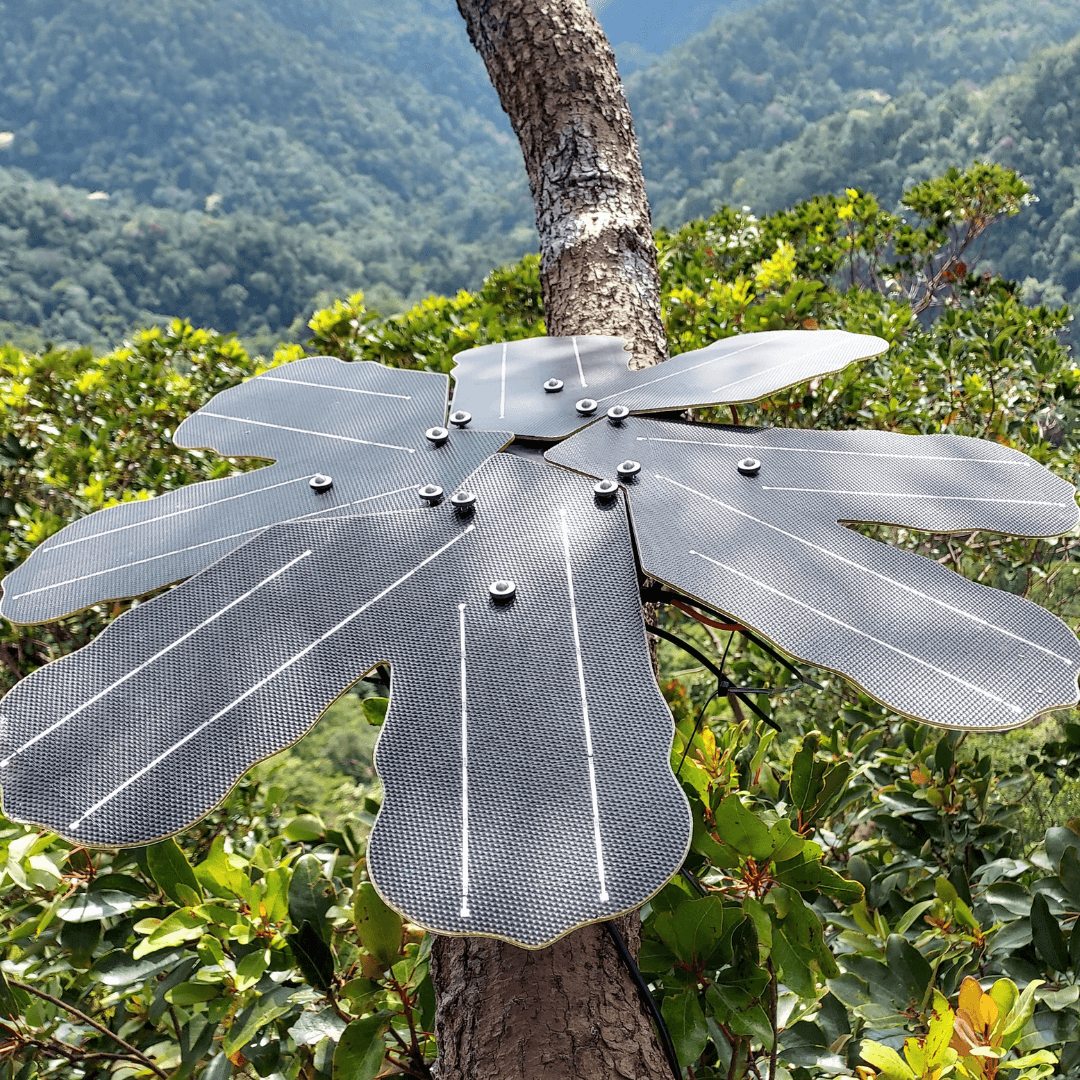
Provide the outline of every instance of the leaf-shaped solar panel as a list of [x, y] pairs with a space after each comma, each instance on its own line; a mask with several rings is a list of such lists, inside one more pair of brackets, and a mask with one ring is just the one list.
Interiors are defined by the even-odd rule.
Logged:
[[643, 571], [733, 616], [795, 657], [848, 676], [885, 705], [904, 714], [948, 727], [999, 729], [1014, 727], [1043, 712], [1076, 703], [1080, 650], [1075, 633], [1045, 609], [1013, 594], [973, 583], [926, 558], [876, 542], [842, 526], [840, 522], [876, 522], [938, 532], [985, 530], [1024, 536], [1049, 536], [1072, 530], [1078, 519], [1074, 488], [1023, 454], [1000, 445], [952, 435], [910, 436], [874, 431], [832, 432], [691, 425], [630, 418], [619, 424], [598, 423], [547, 452], [548, 461], [597, 477], [616, 478], [622, 463]]
[[368, 848], [368, 868], [386, 900], [419, 924], [446, 933], [492, 935], [537, 948], [577, 926], [631, 909], [662, 887], [686, 856], [690, 826], [688, 806], [669, 765], [673, 721], [654, 681], [639, 603], [636, 566], [623, 504], [596, 502], [589, 482], [539, 463], [498, 454], [468, 482], [477, 499], [471, 512], [443, 505], [404, 513], [289, 522], [271, 527], [192, 579], [117, 619], [89, 646], [28, 676], [0, 702], [4, 813], [61, 832], [81, 845], [142, 844], [186, 827], [216, 805], [250, 765], [301, 738], [336, 697], [380, 661], [392, 664], [392, 701], [375, 755], [385, 799]]
[[881, 338], [838, 330], [768, 331], [729, 337], [670, 359], [661, 366], [631, 372], [623, 339], [595, 336], [534, 338], [485, 346], [455, 355], [453, 408], [471, 413], [477, 427], [511, 430], [519, 437], [549, 440], [565, 437], [595, 420], [613, 406], [626, 407], [631, 413], [681, 410], [692, 407], [750, 401], [814, 377], [838, 371], [852, 363], [883, 353], [889, 345]]
[[454, 428], [441, 443], [426, 438], [425, 431], [444, 424], [449, 379], [441, 374], [387, 368], [373, 362], [345, 363], [330, 357], [314, 357], [282, 365], [219, 394], [179, 426], [174, 440], [180, 447], [212, 449], [223, 455], [274, 460], [268, 467], [186, 487], [150, 500], [125, 503], [78, 520], [39, 546], [24, 564], [6, 577], [0, 613], [15, 623], [35, 623], [58, 617], [102, 601], [137, 596], [190, 576], [270, 525], [287, 520], [410, 508], [418, 504], [417, 490], [429, 483], [449, 490], [510, 440], [509, 433]]

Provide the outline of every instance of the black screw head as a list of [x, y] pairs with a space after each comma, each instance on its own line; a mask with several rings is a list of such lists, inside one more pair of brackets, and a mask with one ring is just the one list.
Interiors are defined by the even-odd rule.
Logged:
[[613, 481], [608, 479], [604, 479], [595, 484], [593, 488], [595, 496], [601, 501], [605, 501], [613, 498], [619, 489], [618, 484]]
[[489, 593], [493, 599], [497, 602], [503, 603], [511, 601], [516, 595], [516, 583], [511, 580], [505, 579], [501, 579], [493, 582], [489, 585]]
[[628, 480], [637, 476], [640, 472], [642, 467], [640, 463], [633, 460], [627, 459], [617, 465], [616, 470], [619, 477], [624, 480]]
[[461, 490], [455, 493], [450, 500], [455, 509], [462, 513], [469, 513], [475, 508], [476, 500], [476, 496], [473, 492]]
[[548, 393], [557, 393], [563, 390], [564, 382], [556, 378], [551, 378], [543, 383], [543, 389]]
[[464, 410], [457, 410], [450, 415], [449, 420], [455, 427], [464, 428], [471, 422], [472, 418], [471, 414]]
[[761, 467], [761, 463], [758, 459], [747, 457], [738, 462], [737, 469], [740, 474], [747, 476], [756, 476], [759, 472]]
[[584, 398], [579, 400], [575, 403], [575, 407], [578, 413], [582, 415], [590, 415], [596, 412], [598, 405], [596, 401], [590, 398]]
[[629, 411], [628, 407], [621, 405], [616, 405], [611, 407], [607, 411], [607, 418], [614, 424], [619, 424], [629, 415]]
[[435, 445], [439, 446], [445, 443], [449, 437], [449, 433], [446, 428], [437, 426], [427, 429], [425, 433], [426, 438]]
[[309, 479], [309, 485], [312, 490], [317, 493], [323, 493], [331, 489], [333, 485], [333, 480], [329, 475], [317, 474]]
[[420, 499], [432, 505], [436, 504], [442, 499], [444, 492], [442, 488], [434, 484], [427, 484], [418, 489], [418, 495]]

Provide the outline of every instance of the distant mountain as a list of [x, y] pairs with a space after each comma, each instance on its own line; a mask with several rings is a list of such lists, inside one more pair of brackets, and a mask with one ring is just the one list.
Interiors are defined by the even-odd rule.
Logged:
[[913, 183], [937, 175], [952, 165], [965, 166], [977, 157], [1012, 167], [1029, 182], [1039, 202], [988, 234], [986, 254], [997, 271], [1025, 283], [1029, 298], [1057, 306], [1066, 301], [1080, 311], [1080, 111], [1077, 107], [1077, 88], [1080, 84], [1080, 35], [1066, 45], [1033, 55], [1011, 73], [978, 90], [959, 85], [933, 97], [914, 90], [888, 101], [832, 115], [805, 128], [798, 138], [767, 151], [747, 151], [717, 169], [712, 180], [693, 195], [703, 205], [715, 201], [743, 201], [765, 211], [792, 203], [808, 192], [838, 191], [855, 185], [874, 192], [889, 206]]
[[[655, 219], [673, 226], [711, 210], [723, 198], [754, 202], [754, 191], [733, 192], [726, 186], [727, 164], [742, 151], [772, 148], [797, 138], [808, 126], [830, 115], [857, 109], [873, 111], [898, 95], [917, 92], [932, 97], [958, 84], [974, 90], [1013, 70], [1035, 51], [1062, 43], [1080, 32], [1080, 0], [1046, 0], [1019, 6], [1012, 0], [769, 0], [757, 7], [725, 17], [666, 54], [660, 64], [629, 77], [627, 91], [638, 132]], [[807, 197], [818, 189], [811, 188], [791, 197]]]
[[[241, 213], [286, 227], [303, 224], [325, 236], [359, 266], [363, 284], [383, 286], [385, 295], [411, 298], [476, 282], [491, 265], [535, 248], [530, 202], [518, 148], [459, 16], [450, 4], [411, 0], [154, 0], [0, 0], [0, 131], [13, 135], [0, 151], [0, 166], [21, 168], [33, 176], [148, 207], [225, 218]], [[287, 326], [299, 311], [249, 308], [244, 301], [228, 329], [245, 330], [277, 318]], [[251, 289], [237, 276], [221, 282], [221, 287]], [[0, 319], [15, 313], [0, 300]], [[352, 274], [338, 288], [359, 285]]]
[[724, 14], [754, 6], [760, 0], [589, 0], [590, 6], [599, 19], [616, 53], [620, 71], [624, 78], [635, 71], [660, 61], [662, 54], [674, 46], [708, 27], [714, 19]]
[[[386, 312], [425, 294], [476, 285], [489, 268], [536, 248], [533, 212], [518, 146], [451, 0], [0, 0], [0, 341], [7, 323], [59, 340], [115, 341], [130, 325], [180, 314], [264, 341], [283, 334], [321, 298], [363, 287]], [[597, 12], [616, 48], [626, 78], [656, 222], [675, 226], [726, 201], [766, 208], [858, 183], [893, 200], [910, 180], [981, 154], [1013, 164], [1036, 182], [1038, 230], [1015, 248], [994, 249], [1001, 267], [1050, 299], [1073, 295], [1076, 167], [1075, 70], [1059, 46], [1080, 32], [1080, 0], [1043, 0], [1021, 7], [1003, 0], [688, 0], [681, 4], [597, 0]]]

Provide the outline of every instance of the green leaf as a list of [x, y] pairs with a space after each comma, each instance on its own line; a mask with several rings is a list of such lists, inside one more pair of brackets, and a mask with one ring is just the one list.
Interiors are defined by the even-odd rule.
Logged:
[[654, 929], [663, 942], [680, 961], [689, 966], [711, 966], [717, 954], [726, 951], [730, 957], [730, 950], [721, 949], [735, 926], [742, 918], [742, 911], [732, 904], [725, 907], [719, 897], [709, 896], [683, 903], [673, 912], [662, 912], [654, 919]]
[[147, 866], [151, 876], [168, 898], [178, 905], [190, 904], [190, 899], [180, 895], [177, 890], [177, 885], [182, 884], [195, 891], [199, 903], [204, 897], [193, 869], [183, 852], [174, 840], [169, 839], [160, 843], [152, 845], [146, 849]]
[[333, 1057], [332, 1080], [374, 1080], [381, 1068], [385, 1055], [383, 1036], [389, 1029], [391, 1012], [381, 1011], [351, 1022], [342, 1034]]
[[210, 1000], [223, 994], [224, 989], [222, 985], [196, 982], [184, 982], [168, 990], [165, 995], [166, 1000], [172, 1004], [185, 1007], [196, 1003]]
[[314, 842], [322, 839], [326, 831], [325, 824], [317, 817], [313, 815], [302, 815], [293, 819], [281, 830], [288, 839], [299, 842]]
[[224, 837], [219, 835], [214, 839], [207, 857], [194, 868], [197, 880], [209, 894], [223, 898], [237, 897], [246, 899], [250, 889], [250, 883], [246, 874], [237, 867], [233, 866], [231, 856], [225, 851]]
[[115, 916], [125, 913], [135, 906], [136, 900], [128, 894], [109, 891], [91, 892], [80, 892], [60, 903], [56, 910], [56, 914], [63, 922], [78, 923], [96, 921], [106, 917]]
[[817, 889], [843, 904], [848, 905], [856, 903], [863, 899], [865, 895], [864, 887], [858, 882], [844, 877], [829, 867], [821, 865]]
[[174, 949], [164, 952], [156, 952], [145, 958], [136, 959], [123, 950], [117, 949], [100, 958], [95, 962], [91, 971], [91, 976], [98, 981], [113, 987], [127, 986], [146, 982], [162, 972], [172, 969], [184, 955], [184, 950]]
[[288, 907], [289, 917], [295, 927], [299, 928], [306, 922], [328, 941], [330, 928], [326, 920], [327, 913], [337, 900], [333, 884], [323, 875], [321, 862], [314, 856], [309, 854], [301, 857], [294, 867], [288, 890]]
[[679, 1062], [685, 1068], [693, 1065], [702, 1054], [708, 1041], [708, 1029], [703, 1011], [699, 1002], [696, 988], [692, 987], [675, 994], [666, 996], [662, 1003], [661, 1011], [675, 1047]]
[[816, 994], [815, 981], [810, 967], [796, 952], [786, 937], [783, 927], [776, 927], [773, 932], [772, 948], [771, 955], [779, 970], [780, 980], [800, 997], [806, 999], [813, 999]]
[[362, 703], [362, 709], [365, 720], [372, 726], [381, 727], [385, 720], [389, 702], [386, 698], [373, 697], [365, 699]]
[[237, 1021], [228, 1030], [221, 1046], [226, 1054], [231, 1057], [244, 1046], [265, 1026], [292, 1011], [295, 1007], [291, 999], [296, 992], [294, 988], [283, 986], [274, 989], [260, 997], [251, 1009], [238, 1015]]
[[871, 1040], [864, 1040], [861, 1045], [861, 1057], [890, 1080], [917, 1080], [916, 1075], [899, 1054], [893, 1049]]
[[1032, 901], [1030, 917], [1033, 943], [1040, 956], [1053, 972], [1062, 972], [1069, 969], [1068, 949], [1057, 919], [1050, 911], [1045, 896], [1041, 893], [1036, 893]]
[[299, 1019], [289, 1028], [288, 1033], [298, 1046], [315, 1045], [328, 1038], [337, 1043], [346, 1028], [346, 1023], [331, 1009], [327, 1008], [318, 1012], [306, 1011], [301, 1014]]
[[[816, 799], [819, 789], [820, 774], [815, 778], [816, 753], [820, 740], [819, 732], [811, 732], [805, 736], [801, 747], [793, 757], [789, 778], [789, 789], [792, 804], [799, 810], [807, 808]], [[822, 771], [825, 763], [820, 763]]]
[[306, 920], [295, 933], [286, 937], [298, 966], [308, 982], [319, 989], [327, 989], [332, 985], [335, 971], [335, 961], [332, 951], [320, 933], [313, 928]]
[[358, 939], [362, 947], [372, 955], [384, 970], [389, 969], [400, 956], [402, 939], [402, 917], [387, 906], [369, 881], [360, 885], [356, 892], [354, 903], [354, 918]]
[[768, 827], [749, 811], [745, 807], [737, 795], [728, 795], [715, 810], [716, 833], [722, 840], [723, 844], [728, 845], [744, 857], [750, 856], [761, 862], [770, 857], [775, 849]]
[[161, 949], [172, 947], [188, 941], [194, 941], [201, 937], [208, 922], [205, 917], [188, 908], [183, 908], [174, 912], [153, 929], [149, 935], [134, 948], [133, 956], [137, 959]]

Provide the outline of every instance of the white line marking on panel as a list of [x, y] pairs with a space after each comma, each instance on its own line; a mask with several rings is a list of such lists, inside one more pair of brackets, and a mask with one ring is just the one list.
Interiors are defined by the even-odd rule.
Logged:
[[271, 381], [318, 388], [328, 390], [339, 391], [411, 401], [411, 396], [381, 392], [363, 389], [334, 386], [269, 375], [261, 375], [259, 381]]
[[813, 613], [840, 627], [867, 639], [948, 679], [982, 696], [1001, 704], [1014, 714], [1021, 714], [1022, 710], [1017, 706], [983, 688], [901, 649], [806, 603], [723, 563], [695, 551], [688, 552], [723, 569], [752, 584]]
[[467, 706], [465, 604], [458, 604], [459, 613], [461, 699], [462, 776], [462, 902], [459, 916], [466, 919], [472, 915], [468, 905], [469, 891], [469, 836], [468, 813], [468, 717]]
[[756, 348], [760, 348], [767, 343], [759, 341], [735, 350], [707, 359], [689, 367], [640, 383], [607, 396], [598, 400], [598, 404], [618, 396], [624, 396], [660, 382], [686, 374], [697, 369], [711, 365]]
[[711, 394], [718, 394], [730, 388], [785, 368], [804, 363], [820, 353], [827, 352], [836, 347], [827, 345], [808, 353], [805, 353], [772, 366], [752, 373], [748, 375], [718, 387], [711, 391]]
[[507, 344], [504, 342], [502, 350], [501, 373], [500, 417], [501, 420], [505, 418], [506, 375], [507, 353]]
[[206, 503], [181, 509], [155, 517], [117, 527], [59, 543], [43, 548], [43, 552], [53, 551], [64, 547], [161, 521], [238, 499], [272, 490], [310, 479], [310, 474], [297, 478], [219, 499]]
[[1072, 660], [985, 619], [872, 569], [832, 550], [785, 530], [722, 501], [665, 476], [655, 474], [657, 479], [666, 481], [684, 490], [722, 507], [727, 510], [783, 535], [818, 552], [923, 599], [930, 601], [942, 608], [1002, 634], [1060, 660], [1068, 666], [1074, 665]]
[[217, 612], [124, 675], [30, 739], [0, 763], [0, 767], [7, 767], [13, 759], [119, 687], [225, 614], [304, 559], [312, 555], [312, 550], [307, 550], [265, 578], [245, 593], [231, 601]]
[[416, 449], [393, 444], [386, 444], [374, 441], [276, 424], [244, 418], [240, 418], [202, 410], [197, 415], [206, 416], [257, 426], [346, 442], [414, 453]]
[[575, 648], [586, 744], [593, 816], [594, 836], [600, 889], [599, 900], [606, 903], [609, 899], [607, 889], [603, 855], [592, 739], [579, 630], [570, 550], [567, 511], [563, 508], [560, 513], [571, 618]]
[[474, 530], [476, 524], [471, 524], [461, 533], [427, 557], [409, 571], [288, 660], [264, 677], [224, 708], [202, 723], [101, 799], [70, 824], [69, 829], [73, 831], [81, 826], [83, 822], [107, 804], [208, 727], [227, 714], [301, 659], [338, 632]]
[[800, 487], [763, 486], [761, 490], [857, 496], [864, 497], [897, 498], [915, 500], [971, 501], [996, 504], [1010, 504], [1066, 508], [1071, 504], [1033, 500], [916, 493], [876, 492], [834, 489], [824, 489]]
[[[277, 523], [273, 523], [167, 552], [34, 589], [11, 596], [13, 600], [58, 588], [179, 554], [261, 532]], [[342, 511], [350, 507], [373, 501], [418, 488], [420, 485], [412, 485], [393, 491], [379, 494], [286, 520], [300, 521], [335, 511]]]
[[580, 354], [576, 336], [573, 336], [572, 342], [578, 369], [580, 384], [582, 388], [587, 388], [588, 385], [584, 376]]
[[1012, 465], [1026, 468], [1037, 464], [1030, 460], [1015, 460], [1007, 458], [974, 458], [858, 451], [835, 450], [818, 448], [765, 445], [750, 443], [738, 443], [716, 442], [688, 439], [649, 437], [638, 437], [635, 441], [688, 444], [730, 449], [768, 450], [823, 454], [839, 456], [866, 457], [905, 460], [941, 461], [964, 463], [990, 463], [1000, 465]]

